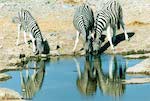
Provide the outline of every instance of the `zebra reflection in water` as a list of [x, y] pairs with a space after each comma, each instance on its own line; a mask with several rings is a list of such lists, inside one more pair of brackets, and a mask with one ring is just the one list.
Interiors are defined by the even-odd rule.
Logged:
[[121, 67], [120, 64], [117, 63], [117, 57], [113, 56], [112, 55], [111, 59], [110, 59], [108, 64], [109, 72], [104, 72], [103, 67], [101, 56], [92, 56], [92, 58], [90, 59], [86, 57], [85, 65], [84, 70], [84, 72], [81, 72], [80, 66], [76, 59], [75, 60], [78, 72], [78, 77], [76, 83], [77, 81], [77, 86], [80, 92], [84, 94], [85, 95], [92, 95], [97, 91], [97, 85], [99, 89], [104, 95], [113, 96], [119, 96], [123, 95], [125, 90], [125, 86], [122, 82], [122, 79], [125, 79], [125, 73], [126, 67], [124, 68]]
[[111, 96], [120, 96], [124, 94], [125, 89], [125, 85], [123, 84], [122, 83], [122, 79], [125, 79], [125, 72], [126, 68], [123, 69], [121, 66], [118, 66], [117, 59], [115, 56], [112, 56], [109, 62], [109, 73], [104, 73], [102, 67], [103, 67], [102, 64], [101, 59], [98, 57], [94, 57], [94, 66], [95, 66], [94, 68], [96, 69], [97, 77], [97, 82], [100, 90], [101, 90], [103, 94]]
[[[34, 68], [30, 68], [27, 64], [27, 69], [25, 74], [27, 75], [23, 75], [24, 73], [22, 71], [20, 72], [21, 84], [22, 93], [23, 99], [29, 99], [29, 100], [33, 98], [35, 94], [39, 91], [43, 83], [45, 72], [45, 62], [42, 60], [41, 60], [37, 62], [34, 62]], [[30, 74], [29, 69], [34, 69], [31, 75]]]
[[77, 84], [77, 86], [81, 93], [85, 95], [92, 95], [96, 92], [97, 84], [96, 76], [94, 74], [91, 67], [92, 63], [91, 65], [90, 57], [88, 56], [87, 55], [84, 68], [84, 72], [82, 73], [81, 74], [80, 66], [77, 60], [74, 58], [74, 60], [76, 64], [78, 73], [78, 77], [76, 82]]

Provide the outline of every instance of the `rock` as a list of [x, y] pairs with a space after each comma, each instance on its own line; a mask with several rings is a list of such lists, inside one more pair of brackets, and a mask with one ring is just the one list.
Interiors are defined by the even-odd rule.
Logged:
[[0, 88], [0, 93], [1, 91], [0, 96], [0, 101], [25, 101], [23, 100], [22, 99], [21, 95], [17, 92], [7, 88]]
[[60, 48], [61, 48], [58, 44], [56, 47], [56, 50]]
[[0, 82], [5, 81], [12, 78], [11, 76], [4, 74], [0, 74]]
[[[20, 63], [13, 65], [15, 64], [6, 64], [8, 65], [4, 68], [0, 68], [0, 72], [4, 72], [11, 71], [21, 70], [23, 68], [16, 65], [21, 65], [21, 63], [19, 64]], [[7, 67], [7, 68], [6, 69], [6, 67]]]
[[129, 80], [123, 80], [123, 84], [137, 84], [150, 83], [150, 78], [133, 78]]
[[130, 74], [150, 74], [150, 58], [149, 58], [147, 59], [146, 59], [138, 64], [134, 65], [136, 66], [130, 67], [128, 68], [126, 72]]
[[20, 54], [19, 57], [20, 59], [25, 57], [25, 54]]

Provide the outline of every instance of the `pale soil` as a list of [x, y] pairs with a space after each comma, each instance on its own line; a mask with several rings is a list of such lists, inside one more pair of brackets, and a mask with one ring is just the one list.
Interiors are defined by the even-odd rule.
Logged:
[[23, 100], [22, 100], [20, 95], [18, 95], [20, 94], [10, 89], [4, 88], [0, 88], [0, 101], [25, 101]]
[[128, 68], [126, 72], [132, 74], [141, 74], [139, 73], [146, 74], [150, 74], [150, 58], [146, 59], [140, 63], [132, 67]]
[[[64, 6], [61, 5], [60, 2], [56, 2], [50, 3], [46, 1], [48, 0], [38, 0], [33, 2], [33, 0], [29, 1], [30, 2], [11, 0], [13, 1], [6, 1], [0, 2], [0, 11], [1, 9], [0, 18], [0, 68], [1, 70], [9, 67], [8, 64], [12, 63], [21, 62], [18, 58], [20, 54], [24, 54], [27, 56], [33, 56], [32, 49], [32, 45], [27, 45], [23, 44], [23, 33], [20, 42], [21, 44], [18, 46], [14, 45], [16, 44], [17, 34], [17, 25], [12, 23], [12, 17], [17, 15], [17, 11], [21, 10], [20, 9], [20, 8], [24, 8], [29, 9], [37, 21], [39, 25], [43, 35], [48, 41], [50, 46], [51, 51], [50, 54], [53, 55], [73, 55], [72, 51], [75, 38], [76, 32], [73, 26], [72, 22], [74, 11], [75, 8], [78, 3], [70, 2], [66, 0], [65, 2], [70, 3], [68, 4], [64, 3]], [[121, 0], [121, 3], [123, 7], [125, 21], [127, 29], [128, 32], [132, 32], [134, 34], [130, 39], [130, 41], [123, 41], [119, 42], [115, 48], [116, 48], [116, 54], [119, 53], [126, 53], [130, 51], [135, 51], [141, 50], [150, 51], [150, 42], [149, 44], [150, 39], [149, 35], [150, 31], [150, 18], [149, 20], [150, 12], [149, 14], [150, 10], [150, 1], [148, 0], [141, 0], [143, 1], [135, 0]], [[85, 53], [79, 51], [82, 47], [82, 42], [80, 41], [76, 50], [77, 52], [78, 50], [80, 55]], [[95, 10], [95, 0], [88, 1], [92, 3], [91, 7]], [[112, 53], [112, 51], [107, 45], [105, 53]], [[120, 31], [116, 32], [119, 34], [123, 32], [121, 29]], [[108, 42], [106, 37], [106, 40], [104, 44]], [[61, 48], [57, 49], [57, 47], [58, 46]], [[30, 40], [29, 38], [28, 36], [28, 40]], [[73, 4], [74, 6], [71, 5]]]

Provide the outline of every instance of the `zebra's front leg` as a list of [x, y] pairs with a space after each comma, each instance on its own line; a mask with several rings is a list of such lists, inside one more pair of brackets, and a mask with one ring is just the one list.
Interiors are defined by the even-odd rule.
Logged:
[[74, 53], [75, 51], [75, 50], [79, 41], [79, 37], [80, 33], [78, 30], [76, 33], [76, 38], [73, 50]]
[[16, 43], [17, 47], [19, 44], [20, 34], [21, 28], [21, 24], [18, 24], [18, 34]]
[[115, 50], [112, 42], [112, 40], [111, 29], [110, 24], [107, 28], [107, 37], [110, 44], [112, 50], [114, 51]]
[[32, 39], [33, 47], [33, 53], [37, 52], [36, 51], [36, 42], [35, 38]]
[[36, 41], [34, 37], [33, 37], [31, 33], [30, 32], [30, 37], [32, 41], [32, 45], [33, 53], [37, 52], [36, 51]]
[[125, 36], [125, 39], [129, 41], [129, 36], [128, 38], [127, 32], [125, 26], [125, 25], [122, 19], [120, 19], [120, 23], [124, 32]]
[[27, 34], [25, 30], [24, 32], [24, 43], [27, 44], [29, 43], [27, 43], [26, 34]]

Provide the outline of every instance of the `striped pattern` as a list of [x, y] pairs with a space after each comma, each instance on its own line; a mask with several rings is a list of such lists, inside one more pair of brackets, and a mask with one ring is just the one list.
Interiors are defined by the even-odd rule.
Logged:
[[88, 42], [89, 33], [92, 32], [94, 25], [94, 17], [92, 9], [86, 4], [83, 4], [77, 8], [75, 12], [73, 20], [73, 24], [77, 31], [77, 36], [75, 44], [73, 51], [74, 51], [78, 42], [78, 38], [80, 34], [81, 33], [82, 33], [82, 37], [84, 45], [85, 50], [89, 50], [88, 49], [89, 46], [86, 44], [90, 44], [86, 42]]
[[[100, 47], [101, 46], [96, 44], [101, 44], [101, 40], [100, 39], [101, 35], [104, 30], [107, 30], [107, 37], [110, 43], [112, 50], [114, 50], [114, 48], [112, 42], [112, 38], [111, 40], [112, 36], [113, 36], [113, 41], [115, 41], [115, 39], [116, 29], [120, 27], [120, 25], [121, 25], [124, 31], [126, 40], [128, 40], [128, 36], [126, 32], [123, 20], [123, 16], [122, 9], [121, 5], [115, 0], [109, 0], [105, 2], [105, 6], [104, 4], [102, 8], [103, 9], [97, 10], [96, 20], [95, 23], [94, 27], [95, 26], [94, 42], [95, 42], [93, 47], [94, 49], [94, 51], [99, 49]], [[111, 33], [111, 28], [113, 31], [113, 35]]]
[[43, 53], [44, 51], [44, 43], [42, 35], [38, 25], [36, 21], [28, 10], [21, 9], [20, 13], [19, 11], [18, 13], [18, 17], [14, 17], [13, 20], [14, 23], [18, 23], [18, 35], [17, 46], [19, 42], [20, 30], [23, 29], [24, 31], [25, 44], [26, 42], [27, 44], [26, 38], [26, 34], [27, 32], [31, 33], [29, 34], [31, 39], [32, 39], [33, 46], [33, 50], [34, 54]]
[[33, 17], [29, 11], [23, 9], [22, 8], [20, 13], [19, 11], [19, 16], [21, 23], [21, 24], [23, 28], [26, 32], [31, 32], [32, 36], [36, 39], [40, 39], [39, 40], [43, 41], [43, 38], [40, 30], [38, 25], [36, 21]]

